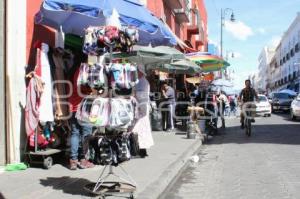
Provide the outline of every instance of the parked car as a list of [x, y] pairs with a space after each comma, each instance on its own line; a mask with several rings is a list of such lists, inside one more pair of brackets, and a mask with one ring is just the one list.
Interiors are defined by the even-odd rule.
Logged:
[[291, 105], [290, 116], [292, 120], [294, 120], [298, 118], [296, 117], [300, 117], [300, 94], [292, 101]]
[[271, 105], [268, 99], [265, 95], [258, 95], [259, 101], [256, 105], [256, 113], [259, 115], [266, 116], [270, 117], [271, 116], [272, 108], [271, 110]]
[[272, 97], [271, 95], [272, 100], [271, 104], [272, 110], [272, 112], [279, 111], [289, 111], [291, 106], [291, 104], [293, 100], [296, 96], [288, 93], [280, 92], [279, 92], [272, 93]]

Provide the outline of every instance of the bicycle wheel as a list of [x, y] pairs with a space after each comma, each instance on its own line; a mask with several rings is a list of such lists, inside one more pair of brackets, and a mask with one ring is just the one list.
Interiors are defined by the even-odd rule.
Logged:
[[247, 129], [249, 130], [247, 130], [248, 132], [247, 134], [249, 138], [251, 135], [251, 121], [252, 120], [248, 119]]

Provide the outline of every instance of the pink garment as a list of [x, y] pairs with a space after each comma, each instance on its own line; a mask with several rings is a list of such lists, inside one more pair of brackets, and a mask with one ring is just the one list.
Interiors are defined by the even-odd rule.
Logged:
[[26, 98], [25, 117], [25, 123], [27, 136], [29, 136], [34, 133], [34, 132], [37, 127], [39, 120], [39, 111], [40, 99], [42, 91], [41, 89], [42, 84], [40, 79], [37, 77], [32, 77], [30, 81], [26, 90]]

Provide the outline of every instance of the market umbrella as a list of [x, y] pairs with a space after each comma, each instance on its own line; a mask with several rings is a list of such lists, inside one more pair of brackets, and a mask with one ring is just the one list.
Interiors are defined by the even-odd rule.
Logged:
[[294, 91], [289, 89], [284, 89], [279, 92], [281, 93], [286, 93], [293, 96], [296, 96], [298, 94]]
[[196, 64], [188, 60], [178, 60], [180, 61], [176, 61], [169, 64], [164, 64], [157, 68], [156, 69], [164, 72], [176, 74], [187, 74], [192, 75], [202, 72], [201, 67], [200, 67]]
[[148, 47], [150, 46], [140, 46], [136, 45], [130, 53], [115, 53], [113, 54], [113, 58], [124, 58], [132, 62], [139, 63], [137, 64], [147, 65], [149, 69], [158, 65], [169, 63], [170, 63], [174, 60], [178, 60], [185, 59], [185, 57], [183, 53], [174, 48], [166, 46]]
[[225, 79], [217, 79], [211, 82], [211, 84], [215, 86], [226, 87], [233, 87], [233, 83]]
[[220, 57], [215, 55], [212, 55], [206, 52], [197, 52], [195, 53], [190, 53], [186, 54], [186, 57], [190, 60], [201, 66], [203, 70], [203, 72], [211, 72], [226, 68], [227, 67], [231, 65], [226, 61]]
[[202, 77], [188, 77], [190, 78], [186, 78], [186, 82], [193, 84], [198, 84], [202, 81], [201, 78]]
[[86, 1], [80, 0], [44, 0], [38, 13], [35, 18], [35, 23], [49, 26], [58, 29], [62, 27], [64, 33], [70, 33], [81, 36], [84, 36], [84, 30], [90, 26], [101, 26], [106, 25], [106, 19], [112, 15], [115, 9], [118, 13], [120, 22], [122, 25], [133, 26], [137, 28], [140, 36], [139, 43], [141, 45], [145, 45], [152, 44], [153, 46], [162, 45], [176, 45], [177, 43], [175, 38], [162, 22], [150, 13], [150, 11], [137, 0], [90, 0]]

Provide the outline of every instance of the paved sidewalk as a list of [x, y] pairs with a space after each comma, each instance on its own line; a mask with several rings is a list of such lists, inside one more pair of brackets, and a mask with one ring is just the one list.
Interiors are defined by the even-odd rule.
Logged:
[[[138, 184], [138, 188], [135, 194], [139, 199], [147, 198], [151, 199], [156, 198], [161, 194], [170, 182], [177, 174], [188, 160], [188, 158], [198, 150], [201, 145], [201, 139], [192, 140], [187, 139], [185, 134], [164, 133], [160, 132], [153, 132], [155, 144], [148, 152], [149, 157], [142, 159], [133, 159], [122, 165]], [[7, 172], [0, 174], [0, 191], [6, 199], [12, 199], [19, 198], [26, 199], [39, 198], [56, 199], [65, 198], [63, 199], [88, 198], [92, 197], [84, 191], [83, 186], [88, 183], [96, 181], [102, 168], [101, 165], [91, 169], [71, 171], [61, 165], [55, 164], [50, 170], [46, 170], [39, 168], [30, 168], [24, 171], [14, 172]], [[121, 174], [120, 170], [116, 168], [116, 173]]]

